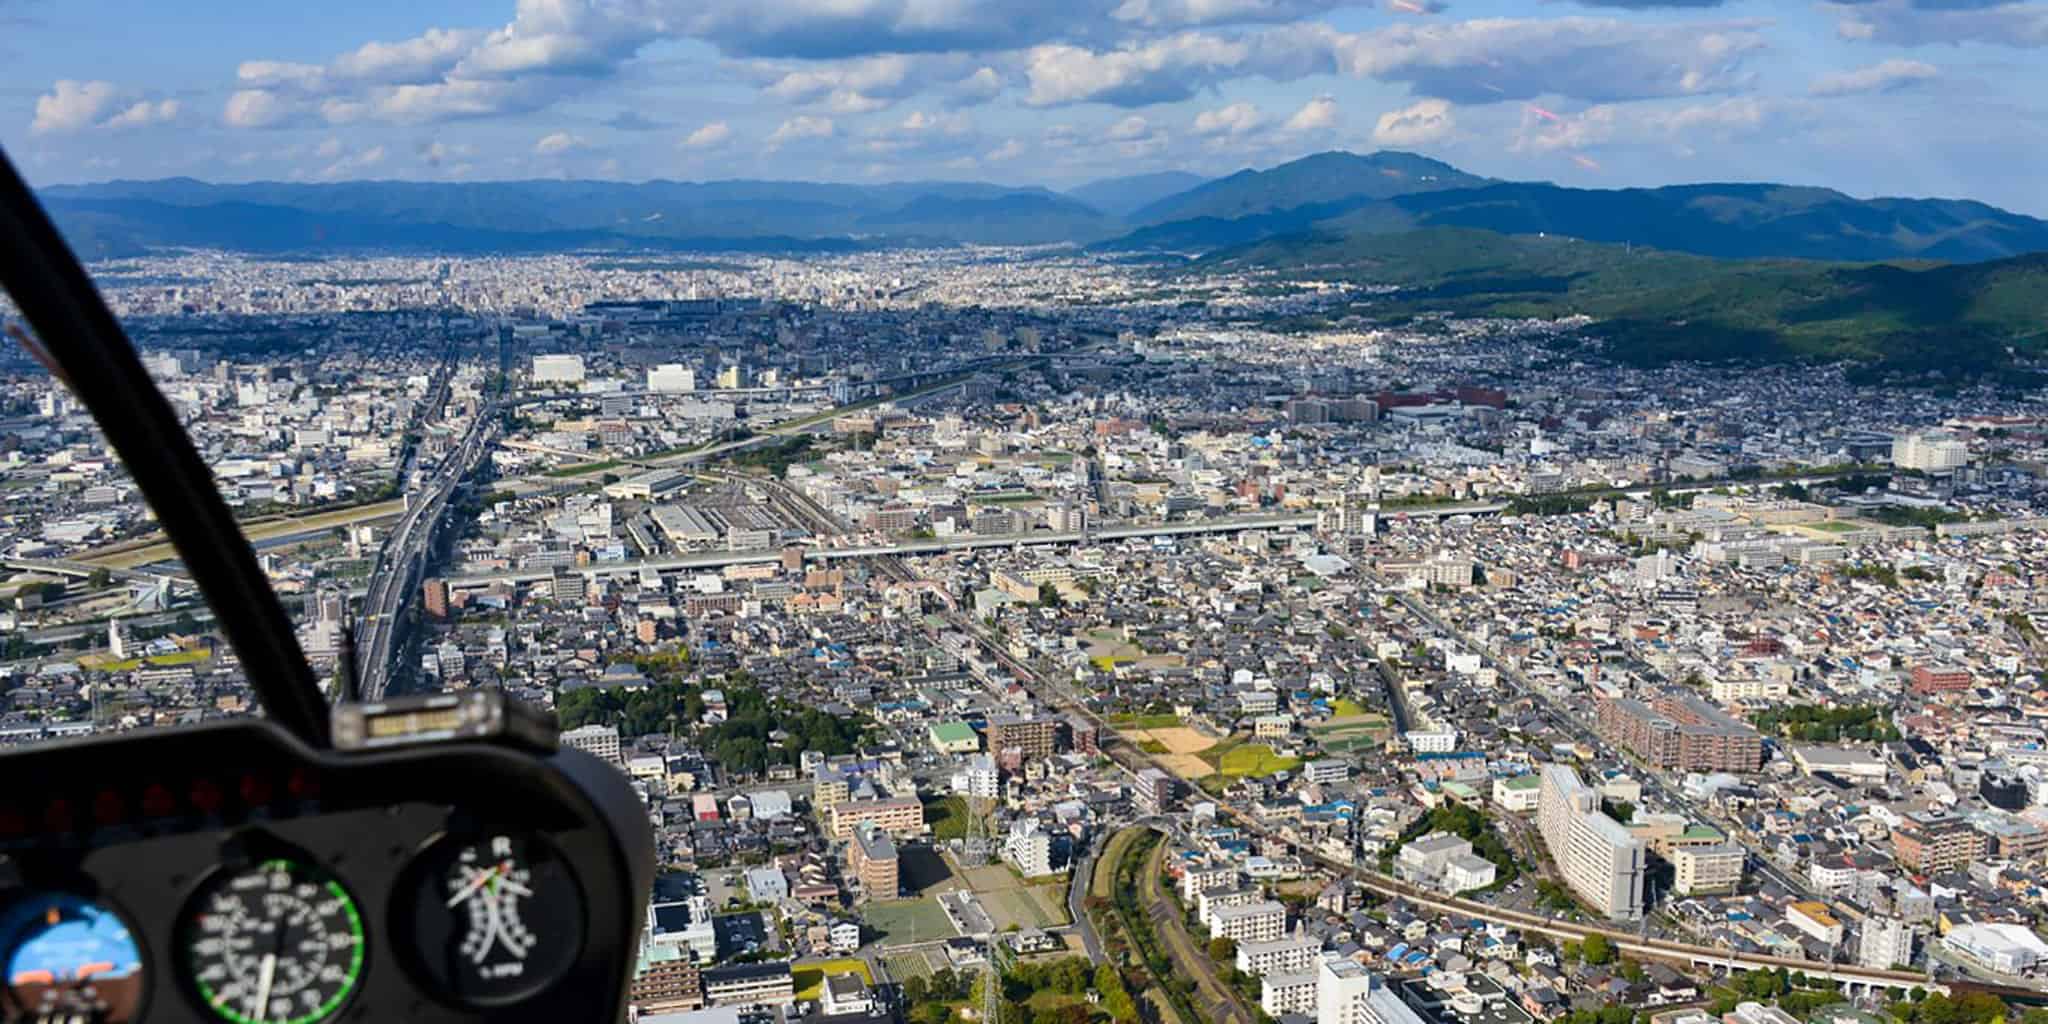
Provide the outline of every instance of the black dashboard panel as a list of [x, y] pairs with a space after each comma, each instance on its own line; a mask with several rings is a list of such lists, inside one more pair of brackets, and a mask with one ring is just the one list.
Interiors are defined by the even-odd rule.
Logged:
[[[475, 741], [369, 753], [314, 752], [270, 722], [250, 720], [48, 746], [0, 756], [0, 922], [18, 921], [17, 932], [59, 936], [46, 944], [91, 962], [71, 986], [99, 981], [116, 1017], [154, 1022], [321, 1021], [621, 1020], [653, 870], [652, 835], [636, 797], [619, 771], [578, 751], [542, 755]], [[303, 921], [262, 934], [278, 951], [261, 950], [261, 997], [222, 994], [222, 967], [201, 981], [208, 957], [222, 955], [224, 893], [239, 878], [255, 903], [285, 901]], [[475, 999], [493, 980], [456, 993], [426, 961], [457, 958], [452, 937], [466, 927], [505, 949], [545, 949], [551, 974], [499, 986], [517, 999]], [[501, 888], [553, 902], [516, 927], [464, 901]], [[15, 951], [0, 947], [1, 982], [32, 993], [46, 980], [31, 956], [9, 969]], [[125, 926], [141, 965], [139, 996], [127, 990], [117, 926], [93, 909], [109, 911]], [[0, 1019], [55, 1019], [12, 991], [0, 1005]], [[302, 1006], [277, 995], [275, 1014], [243, 1004], [302, 983]], [[546, 850], [539, 875], [512, 869], [515, 850]], [[449, 928], [419, 928], [433, 913], [426, 901], [446, 892]], [[421, 950], [423, 930], [450, 944], [445, 950]], [[306, 877], [289, 880], [276, 864], [302, 864]], [[483, 970], [517, 970], [502, 953]], [[287, 887], [296, 883], [306, 900], [294, 904]], [[309, 950], [295, 960], [286, 942]]]

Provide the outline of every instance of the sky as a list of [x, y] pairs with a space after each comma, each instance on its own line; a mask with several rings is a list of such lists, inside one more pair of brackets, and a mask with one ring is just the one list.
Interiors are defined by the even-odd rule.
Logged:
[[2048, 0], [543, 0], [360, 0], [347, 4], [164, 3], [159, 0], [0, 0], [0, 144], [34, 184], [189, 176], [209, 180], [793, 179], [852, 182], [945, 179], [1059, 187], [1161, 169], [1218, 175], [1332, 149], [1416, 151], [1488, 176], [1590, 187], [1650, 186], [1695, 181], [1779, 181], [1873, 195], [1965, 197], [2044, 217], [2048, 206]]

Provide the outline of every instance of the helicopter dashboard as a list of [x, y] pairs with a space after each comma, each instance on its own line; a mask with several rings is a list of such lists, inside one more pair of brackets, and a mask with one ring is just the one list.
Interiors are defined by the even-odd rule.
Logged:
[[242, 720], [0, 753], [0, 985], [0, 1021], [138, 1021], [318, 1024], [329, 1021], [620, 1020], [653, 868], [650, 829], [629, 785], [619, 771], [578, 750], [541, 754], [497, 743], [462, 741], [348, 752], [312, 749], [267, 720]]

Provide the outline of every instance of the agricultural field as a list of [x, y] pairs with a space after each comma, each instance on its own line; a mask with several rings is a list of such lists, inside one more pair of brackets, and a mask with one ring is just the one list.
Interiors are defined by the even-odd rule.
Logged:
[[1006, 865], [994, 864], [984, 867], [962, 869], [962, 875], [990, 916], [996, 929], [1001, 932], [1010, 928], [1045, 928], [1069, 923], [1065, 905], [1065, 888], [1063, 879], [1059, 878], [1033, 884], [1017, 875]]

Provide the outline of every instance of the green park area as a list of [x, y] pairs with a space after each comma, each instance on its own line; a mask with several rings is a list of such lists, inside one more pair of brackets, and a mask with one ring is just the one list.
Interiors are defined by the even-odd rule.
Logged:
[[1111, 725], [1122, 729], [1145, 730], [1173, 728], [1182, 725], [1180, 717], [1171, 713], [1158, 714], [1119, 714], [1109, 716], [1108, 720]]
[[859, 975], [868, 986], [872, 987], [874, 982], [871, 970], [866, 962], [858, 959], [840, 959], [817, 963], [798, 963], [792, 970], [796, 998], [799, 1002], [820, 999], [825, 979], [830, 976], [853, 974]]
[[1228, 778], [1261, 777], [1282, 771], [1293, 771], [1302, 764], [1299, 759], [1276, 754], [1268, 744], [1244, 742], [1239, 738], [1216, 745], [1202, 752], [1197, 756], [1214, 767], [1219, 775]]
[[1332, 717], [1339, 720], [1358, 717], [1368, 714], [1367, 709], [1361, 704], [1355, 700], [1347, 697], [1339, 697], [1332, 704]]
[[866, 931], [879, 937], [877, 943], [883, 946], [898, 946], [954, 938], [957, 933], [935, 896], [916, 899], [870, 902], [859, 910]]

